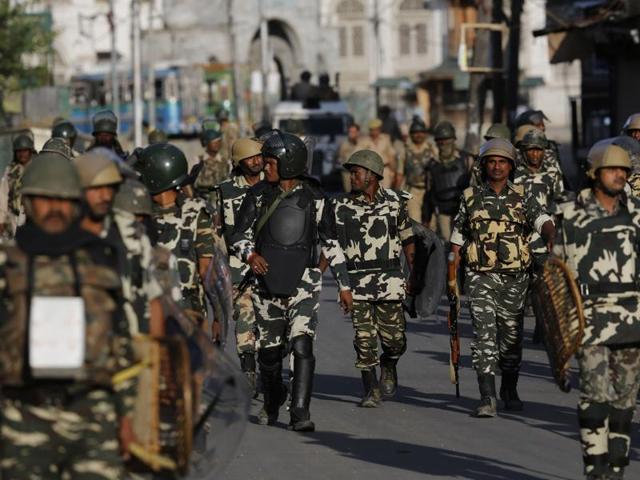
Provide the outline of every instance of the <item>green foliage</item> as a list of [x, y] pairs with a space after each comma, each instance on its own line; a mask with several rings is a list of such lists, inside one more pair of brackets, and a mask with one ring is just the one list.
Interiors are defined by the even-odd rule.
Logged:
[[48, 63], [47, 59], [52, 53], [52, 44], [54, 35], [51, 29], [51, 17], [48, 12], [40, 13], [27, 13], [27, 7], [31, 2], [23, 2], [19, 5], [12, 5], [11, 0], [0, 0], [0, 91], [12, 90], [42, 85], [47, 82], [49, 75]]

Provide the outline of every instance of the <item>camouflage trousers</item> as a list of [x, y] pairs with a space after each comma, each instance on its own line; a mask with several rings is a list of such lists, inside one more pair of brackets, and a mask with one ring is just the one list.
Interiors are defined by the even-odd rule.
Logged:
[[316, 268], [307, 268], [296, 291], [292, 296], [284, 298], [268, 296], [258, 290], [252, 294], [252, 298], [258, 332], [258, 349], [262, 349], [285, 346], [289, 340], [301, 335], [307, 335], [314, 338], [317, 324], [317, 312], [319, 304], [319, 297], [321, 286], [321, 271]]
[[495, 374], [499, 367], [502, 371], [513, 372], [519, 371], [522, 355], [523, 325], [523, 314], [525, 297], [529, 283], [529, 274], [525, 272], [513, 274], [505, 274], [489, 272], [475, 272], [467, 269], [466, 274], [474, 338], [471, 344], [472, 360], [474, 368], [478, 374]]
[[72, 480], [117, 480], [125, 478], [119, 449], [117, 416], [112, 394], [103, 390], [94, 390], [74, 398], [64, 406], [52, 405], [37, 406], [15, 398], [3, 398], [1, 403], [0, 464], [0, 478], [15, 480], [45, 480], [68, 478]]
[[[234, 311], [236, 346], [238, 356], [247, 353], [256, 353], [256, 322], [252, 298], [252, 288], [248, 287], [242, 294], [234, 304]], [[234, 299], [237, 294], [237, 289], [234, 285]]]
[[385, 357], [396, 361], [406, 350], [406, 323], [401, 301], [383, 301], [379, 302], [367, 301], [354, 301], [351, 315], [353, 326], [355, 331], [354, 346], [357, 356], [355, 366], [359, 369], [368, 370], [379, 364], [378, 353], [378, 336], [380, 341]]
[[638, 393], [640, 368], [640, 348], [620, 348], [598, 345], [582, 347], [577, 354], [580, 371], [580, 398], [578, 406], [578, 416], [585, 472], [599, 475], [607, 473], [611, 469], [615, 471], [625, 467], [629, 462], [631, 425]]

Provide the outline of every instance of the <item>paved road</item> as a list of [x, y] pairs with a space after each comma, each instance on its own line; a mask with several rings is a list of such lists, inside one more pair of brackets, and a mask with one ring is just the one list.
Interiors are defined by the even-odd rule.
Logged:
[[[520, 384], [521, 397], [526, 402], [524, 412], [516, 414], [501, 412], [497, 419], [476, 419], [470, 416], [477, 400], [477, 387], [469, 356], [470, 322], [464, 305], [461, 383], [461, 398], [457, 400], [448, 378], [448, 337], [444, 325], [445, 305], [430, 319], [408, 321], [408, 350], [399, 363], [399, 391], [396, 399], [375, 410], [357, 408], [361, 387], [359, 374], [354, 367], [351, 323], [340, 312], [335, 302], [336, 292], [333, 280], [326, 276], [320, 307], [320, 323], [317, 341], [317, 371], [311, 408], [317, 431], [310, 434], [299, 434], [287, 431], [288, 413], [283, 409], [278, 427], [264, 427], [253, 423], [262, 403], [254, 401], [249, 425], [235, 457], [224, 474], [226, 480], [286, 480], [290, 479], [321, 480], [364, 479], [368, 480], [453, 479], [494, 480], [582, 479], [575, 410], [577, 391], [566, 394], [559, 391], [551, 379], [544, 351], [531, 344], [531, 318], [527, 323], [525, 359]], [[627, 479], [640, 479], [639, 452], [634, 449]], [[640, 437], [635, 426], [634, 444], [640, 447]]]

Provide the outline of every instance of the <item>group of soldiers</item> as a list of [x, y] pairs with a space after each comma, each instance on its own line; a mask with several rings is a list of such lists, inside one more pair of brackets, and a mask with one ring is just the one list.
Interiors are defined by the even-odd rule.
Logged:
[[[581, 375], [581, 392], [578, 413], [586, 476], [590, 479], [620, 479], [629, 460], [630, 434], [640, 366], [637, 244], [640, 240], [640, 203], [631, 187], [636, 169], [626, 141], [640, 135], [640, 115], [631, 116], [623, 130], [627, 140], [602, 141], [588, 152], [590, 187], [572, 198], [564, 191], [557, 147], [545, 137], [544, 113], [531, 109], [516, 119], [516, 132], [498, 124], [488, 130], [477, 157], [457, 148], [454, 126], [444, 121], [433, 128], [434, 146], [425, 122], [414, 118], [406, 143], [393, 147], [379, 120], [371, 121], [369, 138], [360, 138], [358, 125], [352, 125], [341, 152], [346, 192], [329, 198], [309, 172], [307, 143], [296, 135], [268, 128], [250, 137], [239, 137], [231, 124], [204, 126], [200, 140], [206, 152], [190, 170], [186, 155], [158, 131], [149, 135], [149, 146], [126, 153], [117, 140], [117, 117], [106, 110], [93, 118], [93, 144], [81, 155], [74, 150], [75, 127], [68, 121], [58, 121], [38, 154], [28, 133], [14, 137], [14, 156], [2, 182], [5, 205], [0, 252], [0, 383], [2, 390], [0, 471], [9, 478], [122, 478], [133, 441], [132, 406], [136, 390], [135, 375], [121, 375], [133, 365], [133, 338], [140, 333], [159, 338], [175, 330], [163, 306], [172, 301], [212, 343], [224, 341], [224, 310], [211, 295], [212, 270], [229, 263], [237, 354], [253, 395], [261, 391], [265, 400], [257, 422], [273, 426], [288, 399], [291, 431], [313, 432], [310, 407], [315, 366], [314, 344], [323, 271], [329, 266], [338, 285], [340, 304], [354, 324], [355, 367], [362, 373], [362, 408], [374, 408], [396, 394], [398, 383], [397, 363], [406, 349], [404, 299], [429, 285], [419, 285], [420, 272], [414, 271], [419, 229], [428, 226], [449, 243], [454, 262], [463, 275], [473, 323], [472, 362], [477, 374], [480, 400], [474, 416], [484, 418], [497, 416], [496, 373], [502, 373], [499, 394], [507, 411], [523, 409], [517, 386], [522, 357], [524, 307], [533, 279], [550, 254], [559, 255], [570, 266], [583, 296], [586, 327], [578, 357]], [[46, 342], [42, 338], [57, 328], [78, 342]], [[283, 381], [284, 359], [290, 359], [290, 386]], [[42, 333], [36, 330], [53, 318], [54, 325]], [[62, 349], [79, 352], [77, 358], [59, 354]]]

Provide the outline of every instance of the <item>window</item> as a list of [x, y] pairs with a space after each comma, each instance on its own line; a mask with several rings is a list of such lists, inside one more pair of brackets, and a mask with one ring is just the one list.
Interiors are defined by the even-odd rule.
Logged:
[[418, 24], [415, 26], [416, 36], [416, 52], [419, 54], [423, 54], [427, 53], [428, 44], [427, 35], [427, 29], [426, 24]]
[[400, 55], [408, 55], [411, 53], [410, 42], [410, 28], [408, 24], [400, 24], [399, 29], [399, 51]]
[[347, 28], [348, 27], [343, 26], [339, 27], [339, 51], [340, 57], [346, 57], [347, 55]]
[[424, 4], [423, 0], [404, 0], [400, 5], [399, 9], [402, 10], [424, 10]]
[[359, 14], [364, 13], [364, 6], [362, 2], [357, 0], [344, 0], [338, 5], [336, 10], [338, 14]]
[[359, 57], [364, 55], [364, 30], [363, 26], [357, 25], [352, 27], [353, 56]]

